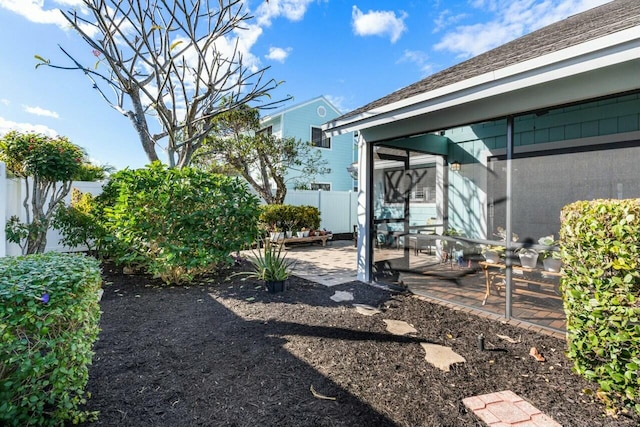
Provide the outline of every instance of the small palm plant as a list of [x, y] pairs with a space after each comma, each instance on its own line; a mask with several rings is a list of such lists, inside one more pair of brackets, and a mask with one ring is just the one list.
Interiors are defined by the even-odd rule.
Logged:
[[284, 290], [284, 282], [290, 275], [296, 262], [288, 260], [283, 250], [283, 244], [273, 244], [272, 242], [262, 241], [262, 249], [258, 247], [257, 251], [253, 251], [253, 255], [248, 257], [249, 261], [253, 264], [254, 271], [238, 273], [256, 279], [264, 280], [269, 291], [273, 293]]

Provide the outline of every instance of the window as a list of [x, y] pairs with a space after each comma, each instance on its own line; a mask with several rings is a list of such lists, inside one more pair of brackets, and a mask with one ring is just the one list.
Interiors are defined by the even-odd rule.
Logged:
[[331, 191], [331, 184], [329, 183], [311, 183], [310, 186], [311, 190], [314, 190]]
[[331, 148], [331, 138], [326, 138], [320, 127], [311, 127], [311, 142], [314, 147], [327, 148]]
[[272, 135], [272, 126], [268, 126], [268, 127], [261, 129], [256, 133], [259, 135], [264, 135], [268, 136]]
[[403, 170], [388, 170], [384, 172], [384, 181], [385, 203], [403, 203], [405, 194], [409, 191], [409, 198], [411, 202], [418, 202], [435, 203], [435, 192], [436, 188], [435, 183], [435, 168], [416, 168], [406, 172]]

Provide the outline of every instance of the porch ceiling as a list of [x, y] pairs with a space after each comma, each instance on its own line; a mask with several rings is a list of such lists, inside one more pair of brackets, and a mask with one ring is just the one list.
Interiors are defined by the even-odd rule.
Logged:
[[447, 155], [448, 149], [449, 138], [433, 134], [425, 134], [422, 135], [398, 139], [386, 142], [385, 143], [386, 146], [398, 148], [407, 149], [424, 153], [432, 154]]

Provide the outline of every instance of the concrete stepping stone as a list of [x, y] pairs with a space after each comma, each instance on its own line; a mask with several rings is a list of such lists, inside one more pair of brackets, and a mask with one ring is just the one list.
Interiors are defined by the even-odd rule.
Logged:
[[465, 406], [483, 421], [490, 426], [519, 426], [542, 427], [562, 427], [560, 424], [536, 408], [530, 403], [519, 396], [510, 390], [465, 398], [462, 400]]
[[344, 291], [335, 291], [334, 295], [330, 297], [330, 299], [336, 302], [351, 301], [355, 298], [354, 297], [352, 293]]
[[358, 313], [361, 314], [365, 316], [373, 316], [373, 315], [382, 313], [382, 311], [374, 307], [368, 305], [362, 304], [353, 304], [353, 305]]
[[417, 331], [413, 326], [406, 322], [396, 320], [384, 319], [385, 324], [387, 325], [386, 330], [392, 334], [401, 336], [413, 333], [417, 333]]
[[421, 345], [425, 351], [425, 360], [437, 368], [445, 372], [450, 372], [450, 366], [456, 363], [465, 363], [466, 359], [452, 350], [450, 347], [427, 343], [421, 343]]

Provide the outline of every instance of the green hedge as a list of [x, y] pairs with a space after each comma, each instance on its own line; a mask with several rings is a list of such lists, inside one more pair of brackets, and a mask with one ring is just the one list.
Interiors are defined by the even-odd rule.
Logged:
[[320, 212], [317, 207], [309, 206], [297, 206], [284, 204], [264, 205], [260, 207], [260, 221], [269, 231], [299, 231], [303, 228], [310, 230], [317, 230], [320, 226]]
[[567, 322], [568, 356], [574, 363], [574, 368], [577, 373], [598, 383], [600, 388], [597, 394], [606, 404], [610, 412], [622, 407], [631, 407], [640, 413], [640, 240], [640, 199], [627, 200], [598, 200], [574, 203], [564, 207], [561, 216], [561, 253], [564, 274], [562, 284]]
[[78, 410], [79, 405], [85, 402], [84, 391], [88, 378], [88, 366], [93, 358], [92, 346], [97, 338], [100, 313], [97, 294], [102, 282], [98, 260], [80, 255], [49, 253], [48, 254], [0, 258], [0, 425], [60, 425], [66, 420], [78, 422], [96, 414], [88, 414]]
[[169, 169], [158, 162], [146, 168], [135, 170], [124, 170], [114, 174], [101, 195], [97, 199], [98, 211], [104, 211], [103, 226], [106, 234], [105, 241], [109, 254], [122, 264], [137, 266], [160, 277], [166, 283], [178, 284], [192, 281], [197, 275], [232, 262], [231, 253], [245, 248], [258, 238], [258, 199], [248, 191], [247, 185], [236, 178], [209, 173], [191, 168]]

